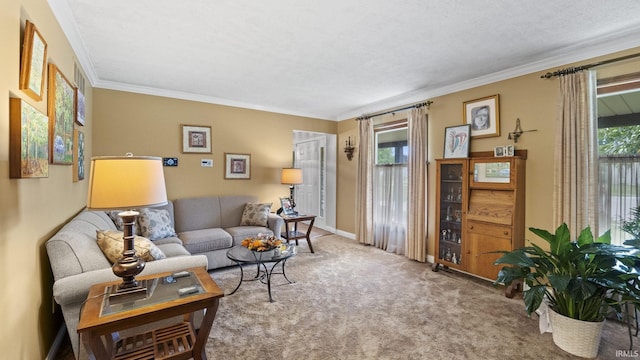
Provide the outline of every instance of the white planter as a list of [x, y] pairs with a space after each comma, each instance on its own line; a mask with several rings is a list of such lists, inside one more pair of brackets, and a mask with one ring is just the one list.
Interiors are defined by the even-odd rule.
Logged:
[[605, 320], [598, 322], [589, 322], [574, 319], [558, 314], [549, 307], [549, 312], [550, 321], [554, 343], [563, 350], [574, 355], [586, 358], [595, 358], [598, 352], [603, 325]]

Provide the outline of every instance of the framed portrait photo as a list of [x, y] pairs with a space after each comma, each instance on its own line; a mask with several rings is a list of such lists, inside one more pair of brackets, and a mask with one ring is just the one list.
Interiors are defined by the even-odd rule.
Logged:
[[500, 134], [499, 111], [499, 96], [498, 94], [465, 102], [463, 104], [463, 111], [464, 123], [471, 125], [471, 136], [474, 138], [479, 138], [499, 136]]
[[250, 168], [251, 170], [250, 154], [245, 154], [225, 153], [225, 179], [250, 179], [251, 175]]
[[464, 158], [468, 157], [469, 153], [470, 131], [470, 125], [459, 125], [461, 126], [447, 127], [445, 130], [444, 149], [443, 156], [445, 159], [452, 158]]
[[182, 129], [182, 153], [212, 153], [211, 140], [211, 127], [209, 126], [181, 125]]
[[42, 36], [34, 24], [27, 20], [25, 27], [21, 63], [19, 83], [19, 88], [34, 100], [41, 101], [45, 84], [46, 57], [47, 51], [47, 44]]
[[501, 146], [497, 146], [495, 147], [494, 148], [494, 157], [502, 157], [506, 156], [505, 149], [506, 151], [506, 147]]

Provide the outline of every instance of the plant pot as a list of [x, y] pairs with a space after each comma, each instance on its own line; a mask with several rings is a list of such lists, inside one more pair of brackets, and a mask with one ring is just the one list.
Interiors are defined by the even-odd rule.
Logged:
[[553, 341], [558, 347], [567, 352], [574, 355], [586, 358], [594, 358], [597, 356], [603, 327], [605, 319], [600, 322], [591, 322], [573, 319], [559, 314], [549, 308], [549, 314], [552, 331]]

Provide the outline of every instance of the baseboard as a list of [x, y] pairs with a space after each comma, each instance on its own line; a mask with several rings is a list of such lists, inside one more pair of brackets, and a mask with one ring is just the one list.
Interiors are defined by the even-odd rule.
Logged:
[[355, 234], [346, 232], [341, 230], [337, 230], [335, 233], [338, 235], [351, 239], [355, 240]]
[[46, 360], [55, 360], [61, 345], [63, 341], [67, 331], [64, 322], [63, 322], [60, 327], [54, 340], [45, 359]]

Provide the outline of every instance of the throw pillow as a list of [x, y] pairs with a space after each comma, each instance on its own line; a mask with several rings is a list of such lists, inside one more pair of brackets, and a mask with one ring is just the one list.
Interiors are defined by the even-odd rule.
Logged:
[[156, 209], [142, 208], [138, 217], [138, 222], [140, 226], [141, 235], [151, 240], [155, 240], [170, 237], [177, 236], [170, 217], [169, 211], [165, 209]]
[[245, 226], [261, 226], [266, 227], [267, 223], [268, 215], [271, 209], [272, 203], [247, 203], [244, 209], [240, 225]]
[[[124, 249], [123, 232], [119, 231], [99, 230], [97, 232], [97, 243], [101, 250], [112, 264], [122, 257], [122, 254]], [[150, 240], [139, 236], [134, 237], [134, 247], [136, 255], [145, 261], [152, 261], [166, 258], [166, 255], [155, 245]]]

